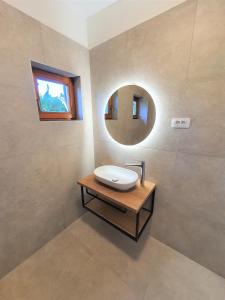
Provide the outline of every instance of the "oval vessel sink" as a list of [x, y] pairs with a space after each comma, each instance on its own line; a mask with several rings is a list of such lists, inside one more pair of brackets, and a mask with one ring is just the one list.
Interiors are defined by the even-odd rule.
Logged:
[[138, 175], [136, 172], [129, 169], [124, 168], [111, 165], [107, 165], [96, 168], [94, 171], [94, 174], [97, 180], [107, 185], [116, 189], [125, 191], [135, 186], [138, 179]]

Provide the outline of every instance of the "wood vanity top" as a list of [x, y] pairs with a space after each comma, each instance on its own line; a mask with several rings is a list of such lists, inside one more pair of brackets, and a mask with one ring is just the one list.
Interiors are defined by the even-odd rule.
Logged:
[[92, 174], [85, 177], [78, 181], [78, 184], [87, 188], [93, 191], [102, 196], [106, 199], [127, 209], [136, 213], [138, 213], [144, 204], [150, 194], [152, 193], [156, 186], [155, 184], [149, 181], [145, 181], [144, 185], [141, 185], [139, 181], [135, 187], [127, 191], [121, 191], [110, 188], [96, 180], [94, 175]]

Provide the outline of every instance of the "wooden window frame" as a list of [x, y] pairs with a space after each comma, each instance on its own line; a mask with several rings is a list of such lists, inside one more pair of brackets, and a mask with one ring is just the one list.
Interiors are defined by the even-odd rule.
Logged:
[[109, 120], [112, 119], [113, 111], [113, 101], [111, 96], [107, 103], [108, 107], [108, 113], [105, 113], [105, 119]]
[[[40, 120], [46, 120], [44, 121], [53, 120], [72, 120], [76, 119], [76, 106], [75, 99], [74, 82], [73, 78], [67, 77], [53, 73], [39, 69], [35, 68], [32, 69], [33, 72], [33, 76], [35, 88], [36, 97], [38, 108]], [[38, 84], [37, 79], [47, 80], [54, 83], [60, 83], [66, 85], [68, 88], [69, 99], [70, 105], [70, 111], [68, 112], [45, 112], [41, 111], [40, 106], [40, 101], [38, 89]]]
[[140, 98], [135, 96], [133, 98], [133, 102], [136, 102], [136, 113], [134, 116], [133, 111], [133, 107], [132, 109], [132, 113], [133, 119], [139, 119], [139, 111], [140, 101], [139, 103]]

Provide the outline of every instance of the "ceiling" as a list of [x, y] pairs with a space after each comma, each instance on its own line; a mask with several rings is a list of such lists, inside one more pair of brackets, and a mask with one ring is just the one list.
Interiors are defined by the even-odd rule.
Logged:
[[90, 49], [154, 17], [178, 5], [187, 0], [3, 0], [7, 3], [44, 24], [86, 47]]
[[67, 5], [69, 5], [71, 6], [79, 12], [82, 16], [82, 17], [87, 18], [95, 14], [108, 6], [109, 6], [118, 1], [119, 0], [56, 0]]

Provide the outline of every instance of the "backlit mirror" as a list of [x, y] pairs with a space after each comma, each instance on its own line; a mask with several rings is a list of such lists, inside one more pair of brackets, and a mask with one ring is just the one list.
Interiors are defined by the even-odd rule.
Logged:
[[105, 119], [106, 127], [108, 131], [112, 138], [121, 144], [128, 145], [132, 145], [137, 144], [144, 140], [148, 136], [152, 129], [155, 121], [155, 106], [152, 98], [148, 92], [144, 89], [136, 85], [128, 85], [120, 88], [112, 94], [110, 98], [109, 98], [105, 108]]

